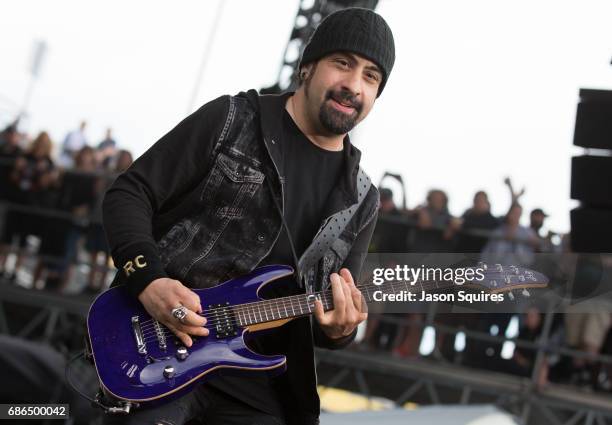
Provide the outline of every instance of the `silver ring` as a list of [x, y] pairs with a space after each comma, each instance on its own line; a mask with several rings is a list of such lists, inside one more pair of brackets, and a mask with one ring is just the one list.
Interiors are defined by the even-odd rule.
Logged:
[[187, 310], [185, 306], [180, 306], [176, 308], [173, 308], [171, 311], [172, 316], [178, 320], [182, 323], [184, 323], [184, 320], [187, 314]]

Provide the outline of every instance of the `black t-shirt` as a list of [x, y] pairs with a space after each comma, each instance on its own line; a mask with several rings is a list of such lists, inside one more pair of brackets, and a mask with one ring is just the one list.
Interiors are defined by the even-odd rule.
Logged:
[[[309, 140], [300, 130], [285, 109], [283, 120], [283, 131], [284, 139], [281, 145], [283, 156], [283, 170], [279, 170], [285, 179], [284, 198], [284, 216], [292, 236], [297, 256], [300, 257], [312, 240], [324, 220], [323, 211], [330, 194], [341, 174], [344, 156], [343, 151], [330, 151], [319, 147]], [[282, 263], [294, 265], [288, 239], [283, 225], [282, 231], [277, 242], [267, 258], [263, 260], [262, 264]]]
[[[323, 216], [326, 203], [331, 192], [342, 172], [344, 157], [343, 151], [331, 151], [320, 148], [309, 140], [300, 130], [286, 110], [283, 119], [283, 139], [275, 142], [281, 143], [283, 158], [283, 169], [278, 171], [284, 178], [284, 216], [290, 231], [298, 258], [302, 255], [316, 234], [325, 217]], [[277, 393], [285, 390], [286, 380], [271, 378], [255, 372], [247, 372], [243, 375], [223, 375], [216, 379], [210, 380], [209, 384], [256, 408], [278, 416], [282, 412]], [[258, 335], [248, 344], [261, 354], [286, 354], [286, 346], [288, 339], [285, 334], [289, 330], [286, 325]], [[267, 257], [259, 264], [287, 264], [295, 267], [287, 234], [283, 228], [276, 243]], [[298, 292], [297, 285], [293, 278], [276, 281], [273, 287], [263, 293], [265, 298], [278, 297]], [[265, 184], [260, 190], [270, 190]], [[290, 358], [287, 365], [291, 365]]]

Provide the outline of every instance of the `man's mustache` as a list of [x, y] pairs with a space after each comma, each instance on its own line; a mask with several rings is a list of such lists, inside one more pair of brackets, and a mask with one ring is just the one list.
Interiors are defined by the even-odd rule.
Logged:
[[331, 99], [335, 100], [341, 103], [353, 107], [359, 114], [361, 111], [363, 106], [362, 103], [355, 99], [355, 97], [350, 91], [346, 90], [339, 90], [335, 91], [333, 90], [329, 90], [326, 95], [326, 100]]

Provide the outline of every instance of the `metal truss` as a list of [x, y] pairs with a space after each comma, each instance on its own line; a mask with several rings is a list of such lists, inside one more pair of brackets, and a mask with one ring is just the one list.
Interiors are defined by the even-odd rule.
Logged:
[[408, 402], [420, 404], [493, 404], [516, 417], [520, 423], [539, 425], [612, 424], [612, 397], [595, 393], [587, 393], [573, 387], [552, 384], [539, 390], [529, 379], [500, 373], [486, 371], [425, 359], [412, 360], [391, 358], [388, 353], [346, 349], [333, 351], [317, 349], [318, 384], [326, 386], [342, 388], [359, 393], [369, 398], [384, 397], [401, 406]]
[[41, 342], [53, 343], [59, 340], [74, 337], [76, 332], [84, 328], [85, 319], [91, 302], [91, 297], [77, 296], [69, 296], [47, 291], [41, 291], [21, 288], [2, 282], [0, 288], [0, 333], [26, 339], [34, 339]]

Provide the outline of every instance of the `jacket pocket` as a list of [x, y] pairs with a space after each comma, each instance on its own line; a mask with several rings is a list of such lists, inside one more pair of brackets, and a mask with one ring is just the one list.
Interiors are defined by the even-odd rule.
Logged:
[[242, 161], [229, 156], [222, 152], [220, 152], [217, 157], [214, 168], [212, 170], [202, 191], [201, 200], [205, 206], [213, 206], [215, 216], [219, 218], [238, 219], [243, 217], [245, 209], [249, 201], [261, 186], [265, 178], [264, 173], [256, 169]]
[[252, 167], [221, 152], [218, 155], [216, 163], [230, 180], [236, 183], [252, 183], [261, 184], [264, 179], [264, 174], [260, 171]]

